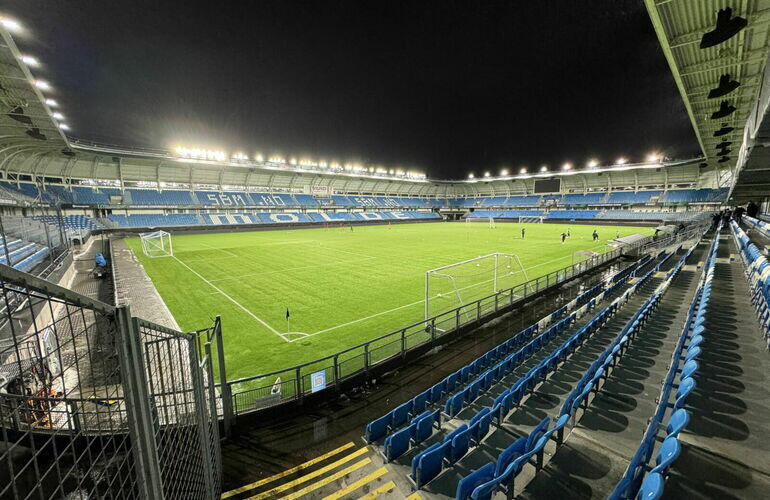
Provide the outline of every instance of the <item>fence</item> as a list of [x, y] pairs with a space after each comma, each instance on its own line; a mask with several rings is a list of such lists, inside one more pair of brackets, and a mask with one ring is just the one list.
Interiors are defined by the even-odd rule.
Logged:
[[399, 357], [405, 357], [409, 352], [433, 343], [438, 339], [458, 332], [461, 328], [489, 317], [519, 302], [550, 287], [566, 282], [589, 270], [618, 258], [621, 254], [620, 249], [615, 249], [474, 301], [430, 318], [318, 360], [277, 371], [230, 381], [223, 385], [232, 396], [232, 411], [237, 414], [263, 409], [293, 400], [300, 400], [308, 394], [316, 391], [322, 386], [329, 387], [351, 377], [367, 372], [377, 365]]
[[219, 331], [218, 325], [195, 335], [182, 333], [132, 317], [128, 307], [113, 307], [0, 264], [0, 418], [0, 498], [214, 498], [219, 496], [221, 467], [215, 389], [212, 370], [211, 345]]

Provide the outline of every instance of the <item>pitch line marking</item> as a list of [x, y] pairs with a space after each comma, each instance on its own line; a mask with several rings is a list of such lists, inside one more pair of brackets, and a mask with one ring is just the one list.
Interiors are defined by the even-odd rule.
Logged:
[[222, 252], [227, 254], [233, 257], [239, 257], [239, 256], [229, 251], [219, 248], [201, 242], [200, 244], [214, 250]]
[[175, 256], [171, 256], [178, 262], [203, 281], [223, 295], [226, 298], [250, 316], [286, 342], [289, 342], [282, 333], [279, 332], [263, 320], [258, 317], [234, 299], [189, 266]]

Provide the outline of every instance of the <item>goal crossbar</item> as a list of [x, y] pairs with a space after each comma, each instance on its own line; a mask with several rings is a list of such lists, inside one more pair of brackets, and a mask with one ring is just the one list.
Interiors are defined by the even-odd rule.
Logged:
[[[444, 279], [452, 284], [448, 293], [456, 297], [458, 308], [466, 304], [461, 292], [465, 289], [479, 286], [491, 282], [491, 293], [483, 295], [487, 296], [500, 291], [500, 278], [514, 275], [520, 272], [526, 282], [528, 278], [525, 270], [517, 254], [496, 252], [439, 267], [426, 271], [425, 276], [425, 319], [431, 318], [431, 301], [432, 297], [431, 278], [436, 277]], [[493, 268], [462, 276], [453, 276], [448, 270], [468, 265], [476, 262], [493, 260]], [[469, 278], [476, 277], [481, 279], [466, 286], [458, 286], [457, 277]], [[500, 271], [500, 258], [508, 259], [509, 263], [506, 267], [510, 270], [502, 277]], [[517, 269], [510, 271], [513, 263]]]
[[140, 237], [143, 253], [149, 257], [166, 257], [173, 256], [173, 250], [171, 238], [171, 234], [162, 230], [146, 233], [140, 233]]

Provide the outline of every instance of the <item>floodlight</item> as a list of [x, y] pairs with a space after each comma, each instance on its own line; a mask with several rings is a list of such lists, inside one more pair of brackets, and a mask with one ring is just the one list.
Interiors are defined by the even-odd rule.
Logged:
[[647, 161], [651, 163], [654, 163], [660, 161], [661, 158], [660, 157], [657, 153], [652, 153], [647, 156]]
[[58, 107], [58, 102], [55, 100], [50, 98], [46, 98], [44, 103], [50, 107]]
[[486, 178], [490, 177], [491, 173], [490, 175], [490, 171], [489, 173], [488, 171], [484, 173], [484, 177], [488, 177]]
[[627, 163], [629, 161], [625, 158], [623, 157], [616, 159], [616, 164], [619, 165], [623, 165]]
[[51, 88], [49, 83], [43, 80], [34, 80], [34, 85], [38, 88], [42, 90], [50, 90], [50, 88]]
[[593, 159], [591, 161], [590, 159], [587, 165], [590, 168], [596, 168], [598, 165], [598, 161]]
[[30, 67], [38, 67], [40, 64], [38, 60], [34, 57], [29, 55], [22, 55], [20, 58], [22, 62], [26, 65]]
[[567, 162], [562, 167], [562, 168], [564, 171], [568, 171], [572, 169], [572, 167], [571, 163]]
[[540, 169], [541, 172], [546, 172], [548, 171], [548, 167], [546, 165], [542, 165]]
[[508, 174], [508, 170], [506, 169], [502, 169], [501, 172], [501, 176], [507, 176]]
[[63, 123], [58, 124], [58, 126], [61, 130], [67, 131], [71, 129], [70, 128], [67, 124]]
[[527, 169], [526, 167], [522, 167], [520, 170], [520, 174], [525, 174], [527, 173]]
[[0, 19], [0, 23], [3, 27], [12, 32], [17, 32], [21, 31], [21, 24], [15, 20], [10, 18], [5, 17]]
[[64, 117], [61, 113], [57, 112], [54, 112], [52, 115], [53, 118], [59, 120], [63, 120], [64, 118]]
[[468, 175], [468, 179], [474, 179], [474, 177], [475, 177], [473, 173], [469, 173]]

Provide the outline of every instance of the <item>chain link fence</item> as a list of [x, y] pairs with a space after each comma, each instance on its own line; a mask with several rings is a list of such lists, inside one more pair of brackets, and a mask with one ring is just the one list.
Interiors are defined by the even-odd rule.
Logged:
[[211, 344], [221, 332], [217, 325], [202, 333], [186, 334], [132, 317], [128, 307], [113, 307], [0, 264], [0, 474], [0, 498], [26, 499], [71, 498], [214, 498], [219, 496], [221, 469], [216, 391], [212, 370]]

